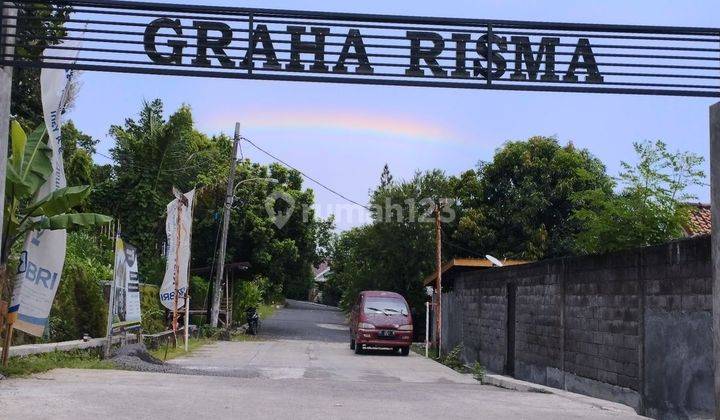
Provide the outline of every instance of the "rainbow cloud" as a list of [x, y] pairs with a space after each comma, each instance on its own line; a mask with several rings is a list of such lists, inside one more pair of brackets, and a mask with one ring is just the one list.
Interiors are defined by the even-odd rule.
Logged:
[[[253, 130], [307, 130], [333, 132], [352, 133], [378, 137], [430, 142], [456, 142], [460, 140], [458, 134], [449, 128], [429, 122], [400, 116], [390, 116], [373, 113], [340, 111], [322, 109], [314, 111], [280, 110], [271, 110], [246, 114], [242, 118], [243, 126]], [[221, 126], [228, 126], [228, 122], [231, 118], [217, 118], [212, 125], [216, 127]]]

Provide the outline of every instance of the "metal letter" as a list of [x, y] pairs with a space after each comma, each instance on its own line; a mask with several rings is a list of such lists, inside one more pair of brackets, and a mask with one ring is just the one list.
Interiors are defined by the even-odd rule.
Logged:
[[[493, 79], [500, 79], [504, 74], [507, 68], [507, 63], [505, 57], [500, 53], [508, 51], [507, 37], [500, 37], [496, 35], [492, 35], [492, 44], [498, 44], [498, 50], [492, 52], [491, 56], [488, 40], [488, 35], [483, 35], [478, 40], [476, 49], [479, 55], [484, 58], [488, 63], [487, 68], [489, 69], [483, 67], [480, 59], [474, 60], [474, 75], [476, 76], [481, 75], [487, 79], [489, 74]], [[492, 70], [493, 64], [496, 64], [497, 70], [490, 74], [487, 69]]]
[[[566, 82], [578, 82], [578, 78], [575, 73], [578, 68], [582, 68], [587, 71], [587, 75], [585, 78], [585, 82], [590, 83], [603, 83], [604, 79], [600, 72], [593, 53], [589, 40], [586, 38], [580, 38], [578, 42], [572, 59], [567, 72], [563, 79]], [[581, 55], [583, 59], [583, 63], [578, 62]]]
[[[210, 66], [211, 62], [207, 57], [207, 52], [208, 46], [215, 54], [215, 56], [224, 68], [232, 68], [236, 67], [235, 62], [228, 57], [224, 50], [232, 41], [232, 29], [226, 24], [221, 22], [201, 21], [193, 21], [193, 26], [197, 31], [197, 47], [196, 58], [192, 60], [192, 65], [203, 66]], [[208, 39], [208, 30], [221, 32], [220, 38], [212, 39]]]
[[[275, 70], [280, 70], [281, 66], [279, 62], [266, 24], [259, 24], [253, 32], [252, 39], [244, 60], [241, 63], [240, 67], [246, 69], [254, 67], [254, 56], [257, 54], [265, 55], [266, 59], [263, 68]], [[263, 48], [257, 48], [258, 42], [262, 42]]]
[[[338, 73], [347, 73], [348, 70], [345, 64], [348, 59], [356, 60], [358, 63], [355, 73], [360, 74], [373, 74], [374, 70], [369, 61], [362, 36], [359, 30], [355, 29], [350, 29], [347, 36], [337, 63], [333, 68], [333, 72]], [[349, 51], [352, 46], [355, 51], [352, 55]]]
[[305, 27], [301, 26], [287, 26], [287, 32], [291, 33], [291, 44], [290, 63], [286, 65], [286, 70], [299, 71], [305, 71], [305, 65], [300, 62], [301, 53], [314, 54], [314, 62], [310, 67], [310, 71], [321, 72], [328, 72], [328, 67], [325, 63], [325, 41], [326, 35], [330, 32], [329, 28], [312, 27], [311, 32], [315, 37], [315, 42], [303, 42], [301, 39], [302, 35], [306, 33]]
[[526, 79], [526, 75], [522, 72], [522, 65], [524, 60], [525, 62], [529, 80], [536, 80], [543, 60], [543, 56], [545, 56], [545, 71], [541, 78], [542, 81], [555, 81], [559, 80], [559, 76], [555, 74], [555, 47], [560, 43], [560, 38], [555, 38], [543, 37], [536, 58], [533, 57], [533, 53], [529, 38], [525, 36], [512, 36], [511, 41], [515, 46], [515, 70], [510, 79], [520, 81]]
[[[427, 65], [431, 70], [435, 77], [443, 77], [447, 76], [447, 72], [443, 70], [436, 59], [443, 51], [445, 46], [445, 42], [440, 34], [433, 32], [422, 32], [408, 31], [406, 37], [411, 40], [411, 46], [410, 67], [404, 72], [408, 76], [424, 76], [425, 72], [420, 65], [420, 59], [424, 60]], [[421, 48], [421, 41], [429, 41], [433, 43], [433, 47], [426, 49]]]
[[182, 27], [179, 19], [160, 18], [151, 22], [146, 28], [144, 35], [144, 48], [147, 55], [154, 63], [161, 64], [182, 64], [182, 58], [183, 48], [188, 45], [186, 41], [176, 40], [168, 40], [167, 43], [173, 50], [171, 54], [161, 54], [157, 50], [156, 38], [160, 29], [166, 28], [174, 31], [176, 35], [182, 35]]
[[466, 65], [467, 61], [467, 44], [471, 39], [471, 35], [467, 34], [453, 34], [452, 39], [456, 45], [456, 69], [450, 73], [452, 77], [465, 78], [469, 78], [471, 74], [467, 69]]

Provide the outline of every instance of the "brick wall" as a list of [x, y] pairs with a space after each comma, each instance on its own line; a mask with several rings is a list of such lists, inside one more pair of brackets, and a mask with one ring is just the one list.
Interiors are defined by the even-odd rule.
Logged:
[[[625, 403], [651, 416], [700, 416], [711, 412], [714, 406], [712, 390], [712, 325], [710, 237], [702, 237], [607, 255], [550, 260], [521, 266], [465, 272], [449, 280], [443, 340], [445, 350], [463, 344], [465, 362], [481, 361], [490, 371], [505, 372], [509, 366], [517, 378]], [[514, 325], [508, 326], [512, 303], [508, 302], [509, 288], [514, 289]], [[509, 351], [508, 336], [514, 344], [514, 354]]]

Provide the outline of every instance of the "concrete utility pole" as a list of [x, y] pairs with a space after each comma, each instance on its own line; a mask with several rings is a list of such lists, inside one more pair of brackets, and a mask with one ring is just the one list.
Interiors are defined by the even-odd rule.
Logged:
[[240, 123], [236, 123], [233, 148], [230, 171], [227, 187], [223, 215], [223, 223], [222, 232], [220, 240], [220, 248], [217, 265], [216, 276], [213, 285], [212, 308], [210, 322], [211, 327], [217, 327], [218, 323], [222, 290], [222, 281], [224, 274], [224, 268], [227, 240], [230, 218], [230, 211], [233, 203], [234, 195], [234, 179], [237, 160], [237, 155], [240, 139]]
[[712, 291], [713, 305], [713, 329], [714, 363], [715, 403], [715, 419], [720, 418], [720, 102], [710, 107], [710, 153], [711, 175], [711, 192], [712, 234], [711, 238], [712, 250], [712, 269], [713, 287]]
[[[5, 186], [9, 132], [9, 125], [11, 106], [11, 97], [13, 69], [10, 66], [0, 67], [0, 215], [4, 213]], [[7, 2], [0, 2], [0, 12], [3, 16], [0, 28], [0, 41], [6, 45], [4, 47], [0, 46], [0, 50], [5, 58], [14, 54], [16, 15], [17, 17], [17, 10], [16, 6]], [[0, 216], [0, 232], [3, 232], [3, 220]], [[3, 3], [10, 7], [2, 7]], [[2, 245], [0, 242], [0, 252]]]
[[437, 272], [435, 300], [436, 304], [435, 312], [436, 326], [436, 346], [439, 357], [441, 354], [441, 344], [442, 322], [442, 238], [440, 214], [440, 202], [437, 202], [435, 210], [436, 238], [436, 256]]

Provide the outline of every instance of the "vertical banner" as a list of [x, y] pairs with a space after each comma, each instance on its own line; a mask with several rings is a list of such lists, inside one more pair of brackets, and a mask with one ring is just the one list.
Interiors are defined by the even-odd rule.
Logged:
[[192, 211], [195, 189], [184, 194], [185, 200], [176, 199], [169, 203], [167, 207], [166, 232], [167, 238], [166, 270], [160, 293], [161, 304], [170, 310], [174, 309], [176, 274], [177, 276], [178, 298], [178, 308], [183, 308], [184, 300], [188, 286], [188, 272], [190, 260], [190, 245], [192, 226]]
[[115, 258], [113, 282], [111, 290], [112, 295], [110, 308], [111, 310], [110, 315], [112, 318], [111, 328], [141, 324], [140, 297], [139, 279], [138, 270], [138, 253], [136, 248], [130, 244], [117, 237], [115, 248]]
[[[26, 237], [17, 272], [9, 316], [15, 328], [35, 336], [42, 336], [48, 321], [50, 310], [61, 278], [66, 250], [66, 230], [43, 230], [30, 232]], [[45, 124], [48, 135], [48, 145], [52, 151], [52, 172], [49, 179], [41, 187], [37, 195], [38, 200], [58, 189], [66, 187], [66, 183], [61, 146], [61, 117], [71, 86], [74, 71], [59, 69], [42, 69], [41, 74], [41, 95]], [[54, 57], [63, 56], [65, 50], [57, 49], [47, 49], [43, 57], [43, 61], [53, 61]], [[62, 44], [74, 52], [80, 47], [80, 41], [69, 41]]]

